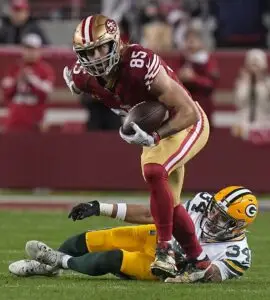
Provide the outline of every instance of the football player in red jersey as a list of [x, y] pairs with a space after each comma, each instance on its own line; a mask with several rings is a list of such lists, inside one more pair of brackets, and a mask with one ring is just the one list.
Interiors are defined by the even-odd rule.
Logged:
[[63, 73], [64, 78], [72, 93], [88, 93], [99, 99], [107, 106], [121, 114], [121, 111], [127, 112], [130, 108], [143, 101], [153, 100], [162, 102], [169, 110], [169, 119], [155, 132], [148, 134], [140, 129], [137, 125], [133, 123], [134, 135], [126, 135], [120, 130], [120, 135], [122, 139], [131, 144], [137, 144], [143, 146], [141, 161], [143, 176], [150, 189], [150, 199], [151, 213], [157, 228], [158, 238], [155, 261], [151, 265], [152, 273], [157, 276], [166, 277], [174, 277], [176, 273], [174, 254], [171, 247], [172, 233], [184, 250], [188, 258], [197, 270], [207, 268], [210, 262], [196, 238], [194, 226], [189, 216], [180, 202], [180, 197], [184, 176], [184, 166], [191, 159], [204, 147], [207, 142], [209, 134], [209, 124], [206, 116], [199, 104], [193, 101], [188, 93], [178, 81], [177, 76], [157, 54], [139, 45], [124, 44], [120, 38], [119, 28], [115, 21], [99, 14], [87, 17], [80, 22], [75, 31], [73, 39], [73, 47], [78, 59], [72, 70], [65, 66]]

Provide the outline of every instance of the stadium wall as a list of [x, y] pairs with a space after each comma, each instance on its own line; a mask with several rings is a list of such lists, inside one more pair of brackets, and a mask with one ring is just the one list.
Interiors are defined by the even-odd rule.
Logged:
[[[93, 133], [73, 134], [48, 133], [44, 134], [34, 133], [12, 133], [0, 136], [0, 188], [33, 188], [37, 187], [56, 189], [109, 190], [143, 190], [147, 188], [141, 177], [140, 162], [140, 148], [136, 146], [127, 144], [120, 139], [117, 132], [108, 133], [98, 132]], [[216, 129], [212, 133], [209, 143], [203, 151], [186, 166], [186, 178], [184, 186], [185, 191], [198, 191], [205, 190], [214, 191], [227, 185], [245, 185], [256, 192], [270, 192], [269, 180], [270, 176], [269, 146], [260, 147], [232, 138], [227, 129]]]

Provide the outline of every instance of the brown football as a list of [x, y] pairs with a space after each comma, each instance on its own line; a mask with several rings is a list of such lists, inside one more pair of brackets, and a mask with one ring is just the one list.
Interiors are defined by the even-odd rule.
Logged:
[[150, 134], [159, 129], [161, 125], [165, 119], [167, 111], [166, 106], [161, 103], [157, 101], [145, 101], [138, 104], [131, 109], [125, 118], [122, 127], [122, 132], [127, 135], [133, 134], [134, 132], [130, 124], [132, 122], [136, 123], [141, 129]]

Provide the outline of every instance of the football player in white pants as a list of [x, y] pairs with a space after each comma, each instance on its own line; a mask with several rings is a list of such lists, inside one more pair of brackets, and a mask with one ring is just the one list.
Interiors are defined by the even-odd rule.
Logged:
[[[257, 216], [258, 208], [257, 198], [249, 190], [240, 186], [231, 186], [223, 189], [214, 195], [204, 192], [199, 193], [192, 199], [185, 203], [185, 207], [195, 225], [197, 236], [202, 246], [212, 263], [206, 270], [194, 271], [191, 264], [184, 260], [184, 253], [181, 257], [182, 271], [174, 278], [167, 278], [164, 282], [181, 283], [201, 281], [206, 282], [220, 282], [228, 279], [241, 277], [251, 264], [251, 251], [247, 243], [246, 230], [247, 226], [251, 224]], [[9, 267], [9, 271], [14, 274], [20, 276], [42, 275], [47, 276], [57, 275], [60, 269], [71, 269], [86, 274], [96, 276], [111, 273], [139, 279], [152, 279], [147, 273], [151, 266], [146, 263], [145, 270], [141, 268], [137, 273], [136, 267], [141, 261], [136, 257], [134, 262], [128, 252], [122, 249], [116, 249], [113, 253], [125, 252], [118, 267], [109, 265], [111, 261], [116, 262], [118, 258], [111, 257], [110, 251], [96, 252], [106, 255], [107, 262], [102, 258], [92, 257], [97, 248], [91, 246], [88, 242], [87, 233], [95, 237], [106, 234], [106, 229], [86, 233], [85, 242], [89, 253], [75, 253], [72, 257], [73, 252], [60, 247], [59, 251], [53, 250], [41, 241], [30, 241], [26, 243], [26, 251], [31, 260], [22, 260], [12, 263]], [[101, 203], [97, 201], [92, 201], [87, 203], [80, 203], [73, 208], [69, 215], [74, 221], [93, 216], [106, 216], [123, 220], [130, 223], [143, 224], [152, 224], [152, 219], [149, 209], [143, 205], [127, 204], [123, 203], [115, 204]], [[108, 240], [114, 249], [116, 242], [109, 239], [115, 239], [113, 232], [117, 230], [117, 239], [125, 241], [127, 230], [136, 230], [136, 234], [132, 238], [140, 238], [139, 247], [146, 248], [140, 242], [145, 234], [153, 235], [153, 231], [146, 228], [153, 225], [122, 227], [123, 238], [117, 228], [107, 230], [108, 236], [106, 247], [108, 251]], [[174, 247], [176, 253], [182, 253], [180, 248], [175, 240]], [[107, 265], [104, 269], [93, 272], [97, 265]], [[89, 263], [89, 267], [86, 271], [85, 264]], [[88, 260], [82, 260], [83, 254]], [[151, 245], [154, 254], [154, 245]], [[80, 263], [84, 264], [81, 270]], [[77, 264], [76, 260], [82, 261]]]

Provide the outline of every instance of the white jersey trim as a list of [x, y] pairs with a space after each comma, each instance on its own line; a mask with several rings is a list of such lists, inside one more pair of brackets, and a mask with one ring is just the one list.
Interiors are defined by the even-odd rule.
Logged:
[[150, 90], [151, 86], [152, 83], [158, 73], [160, 69], [160, 60], [158, 56], [159, 55], [154, 54], [153, 57], [153, 59], [149, 61], [146, 67], [147, 67], [148, 71], [144, 78], [146, 81], [145, 83], [148, 90]]

